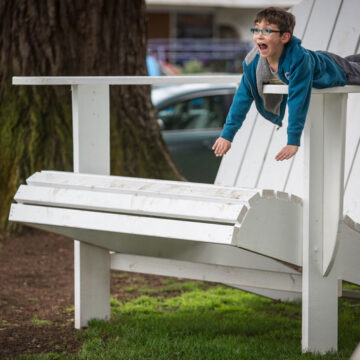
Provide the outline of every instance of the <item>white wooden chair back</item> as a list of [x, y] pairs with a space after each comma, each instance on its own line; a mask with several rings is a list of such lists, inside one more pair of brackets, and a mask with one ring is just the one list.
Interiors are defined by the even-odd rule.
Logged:
[[[242, 127], [235, 137], [232, 148], [222, 161], [215, 183], [221, 185], [271, 189], [289, 192], [303, 198], [303, 147], [300, 148], [295, 158], [288, 161], [278, 162], [274, 159], [276, 155], [286, 143], [287, 116], [285, 116], [282, 129], [277, 130], [271, 123], [260, 116], [257, 112], [255, 106], [252, 106]], [[312, 50], [327, 50], [342, 56], [360, 53], [360, 23], [357, 18], [360, 11], [360, 2], [356, 0], [305, 0], [291, 10], [296, 17], [296, 25], [294, 35], [302, 39], [303, 46]], [[360, 94], [349, 94], [346, 136], [344, 214], [350, 215], [355, 221], [360, 222], [360, 187], [356, 185], [360, 183]]]

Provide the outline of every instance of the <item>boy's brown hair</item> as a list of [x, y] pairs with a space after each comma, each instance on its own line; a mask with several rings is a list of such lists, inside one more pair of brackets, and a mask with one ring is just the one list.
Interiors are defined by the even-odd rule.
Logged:
[[295, 26], [296, 21], [294, 15], [281, 8], [277, 7], [269, 7], [264, 9], [257, 13], [253, 23], [258, 23], [264, 20], [271, 24], [277, 25], [281, 33], [287, 32], [293, 35], [293, 31]]

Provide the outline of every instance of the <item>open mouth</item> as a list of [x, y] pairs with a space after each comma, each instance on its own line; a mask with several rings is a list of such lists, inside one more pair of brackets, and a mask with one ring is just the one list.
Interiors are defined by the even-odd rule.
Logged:
[[265, 44], [263, 43], [259, 43], [261, 44], [258, 44], [259, 49], [262, 51], [267, 49], [269, 47]]

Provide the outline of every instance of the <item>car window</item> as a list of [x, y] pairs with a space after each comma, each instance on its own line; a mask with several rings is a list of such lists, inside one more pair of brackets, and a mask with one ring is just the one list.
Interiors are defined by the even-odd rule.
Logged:
[[217, 95], [213, 96], [198, 97], [191, 99], [178, 102], [159, 110], [158, 113], [158, 119], [161, 124], [162, 130], [175, 130], [198, 129], [202, 129], [221, 128], [224, 121], [224, 103], [225, 99], [224, 95]]

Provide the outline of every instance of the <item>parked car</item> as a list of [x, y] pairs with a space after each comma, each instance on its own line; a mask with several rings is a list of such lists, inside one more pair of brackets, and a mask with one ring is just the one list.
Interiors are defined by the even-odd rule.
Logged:
[[220, 163], [221, 159], [216, 157], [211, 149], [213, 144], [220, 134], [223, 125], [237, 86], [236, 82], [227, 84], [189, 84], [152, 88], [152, 101], [158, 112], [158, 119], [164, 139], [167, 144], [175, 162], [182, 173], [187, 180], [196, 182], [213, 183]]

